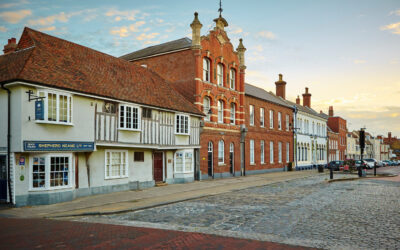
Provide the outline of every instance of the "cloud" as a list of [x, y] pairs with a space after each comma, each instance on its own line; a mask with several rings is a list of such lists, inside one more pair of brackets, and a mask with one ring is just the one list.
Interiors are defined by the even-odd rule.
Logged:
[[137, 32], [139, 31], [138, 28], [146, 23], [144, 22], [146, 21], [139, 21], [135, 23], [130, 25], [129, 28], [129, 30], [133, 32]]
[[261, 31], [257, 33], [257, 37], [264, 38], [271, 40], [272, 40], [276, 39], [276, 35], [270, 31]]
[[124, 26], [120, 27], [117, 27], [113, 28], [110, 30], [110, 34], [115, 35], [117, 35], [121, 37], [126, 37], [130, 34], [129, 33], [128, 27]]
[[228, 29], [228, 32], [231, 34], [239, 34], [243, 32], [243, 29], [241, 27], [235, 26], [234, 25], [232, 26]]
[[391, 15], [396, 15], [400, 16], [400, 9], [399, 9], [395, 11], [392, 11], [388, 14]]
[[6, 3], [0, 4], [0, 8], [9, 8], [25, 4], [29, 3], [29, 2], [25, 0], [20, 0], [22, 1], [10, 3]]
[[26, 17], [31, 15], [32, 13], [32, 11], [27, 9], [25, 10], [13, 11], [1, 12], [0, 14], [0, 18], [4, 20], [9, 23], [13, 23], [13, 24], [17, 23]]
[[34, 26], [45, 26], [50, 25], [55, 23], [56, 21], [65, 23], [68, 22], [69, 18], [78, 13], [69, 13], [67, 14], [63, 12], [61, 12], [61, 13], [41, 18], [28, 20], [28, 24]]
[[3, 26], [0, 26], [0, 32], [6, 32], [7, 30], [7, 28]]
[[145, 40], [149, 40], [154, 38], [160, 34], [158, 33], [153, 33], [147, 34], [143, 33], [141, 34], [135, 38], [140, 41]]
[[54, 26], [47, 26], [49, 27], [44, 27], [38, 29], [41, 31], [53, 31], [57, 28]]
[[394, 59], [390, 61], [390, 64], [399, 64], [399, 60], [398, 59]]
[[384, 26], [383, 26], [379, 29], [384, 30], [389, 30], [391, 33], [400, 35], [400, 22], [396, 23], [394, 23]]
[[122, 11], [114, 9], [107, 11], [105, 15], [109, 17], [115, 17], [114, 19], [115, 21], [128, 20], [133, 21], [135, 20], [137, 15], [140, 11], [136, 10], [132, 10]]
[[357, 59], [353, 60], [353, 63], [356, 64], [364, 64], [367, 62], [364, 60], [360, 59]]

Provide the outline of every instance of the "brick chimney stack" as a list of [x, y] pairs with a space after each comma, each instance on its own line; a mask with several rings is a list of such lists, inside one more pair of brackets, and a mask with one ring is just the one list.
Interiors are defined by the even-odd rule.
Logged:
[[329, 106], [329, 117], [333, 117], [334, 115], [333, 106]]
[[300, 99], [298, 95], [296, 99], [296, 104], [300, 105]]
[[311, 95], [308, 91], [308, 87], [305, 88], [305, 92], [306, 93], [302, 94], [303, 98], [303, 106], [305, 106], [311, 108]]
[[390, 141], [392, 137], [391, 136], [391, 132], [388, 132], [388, 137]]
[[283, 75], [281, 74], [279, 74], [279, 79], [276, 83], [275, 81], [276, 89], [276, 96], [280, 96], [281, 97], [284, 99], [285, 99], [285, 89], [286, 83], [287, 82], [283, 81]]
[[15, 51], [17, 47], [16, 40], [16, 38], [10, 38], [12, 39], [8, 39], [8, 44], [4, 46], [3, 53], [4, 51], [4, 55], [5, 54], [11, 53]]

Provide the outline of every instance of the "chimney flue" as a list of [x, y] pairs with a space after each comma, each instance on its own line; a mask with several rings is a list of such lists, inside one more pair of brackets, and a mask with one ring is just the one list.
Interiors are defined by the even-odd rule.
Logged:
[[10, 38], [12, 39], [8, 39], [8, 44], [4, 46], [3, 53], [4, 51], [4, 55], [5, 54], [11, 53], [15, 51], [17, 47], [16, 38]]
[[301, 96], [303, 96], [303, 106], [305, 106], [311, 108], [311, 95], [308, 90], [309, 90], [307, 86], [305, 89], [305, 93]]
[[281, 97], [284, 99], [285, 99], [285, 89], [286, 83], [287, 82], [283, 81], [283, 75], [281, 74], [279, 74], [279, 79], [276, 83], [275, 81], [276, 89], [276, 96], [280, 96]]

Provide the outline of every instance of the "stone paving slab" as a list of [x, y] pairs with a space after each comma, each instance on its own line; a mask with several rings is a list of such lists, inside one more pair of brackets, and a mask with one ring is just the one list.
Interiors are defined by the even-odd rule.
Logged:
[[36, 218], [66, 216], [75, 216], [93, 214], [105, 214], [132, 211], [162, 205], [191, 199], [233, 191], [256, 186], [261, 186], [276, 182], [286, 181], [299, 178], [303, 178], [314, 175], [318, 175], [317, 170], [311, 170], [307, 171], [278, 172], [240, 177], [192, 182], [193, 183], [176, 184], [150, 188], [137, 191], [128, 191], [83, 197], [77, 199], [72, 201], [54, 204], [28, 207], [6, 209], [0, 210], [0, 216], [18, 217], [27, 218], [31, 217]]

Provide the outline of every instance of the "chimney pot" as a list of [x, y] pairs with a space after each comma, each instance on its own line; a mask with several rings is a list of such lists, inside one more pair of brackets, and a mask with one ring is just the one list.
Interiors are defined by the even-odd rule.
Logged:
[[296, 104], [300, 105], [300, 99], [298, 95], [296, 99]]
[[5, 45], [3, 50], [4, 54], [7, 54], [15, 51], [17, 47], [16, 40], [16, 38], [10, 38], [12, 39], [8, 39], [8, 44]]
[[303, 106], [305, 106], [311, 108], [311, 95], [308, 91], [308, 87], [305, 88], [305, 93], [301, 96], [303, 96]]
[[329, 116], [332, 117], [334, 116], [333, 106], [329, 106]]

